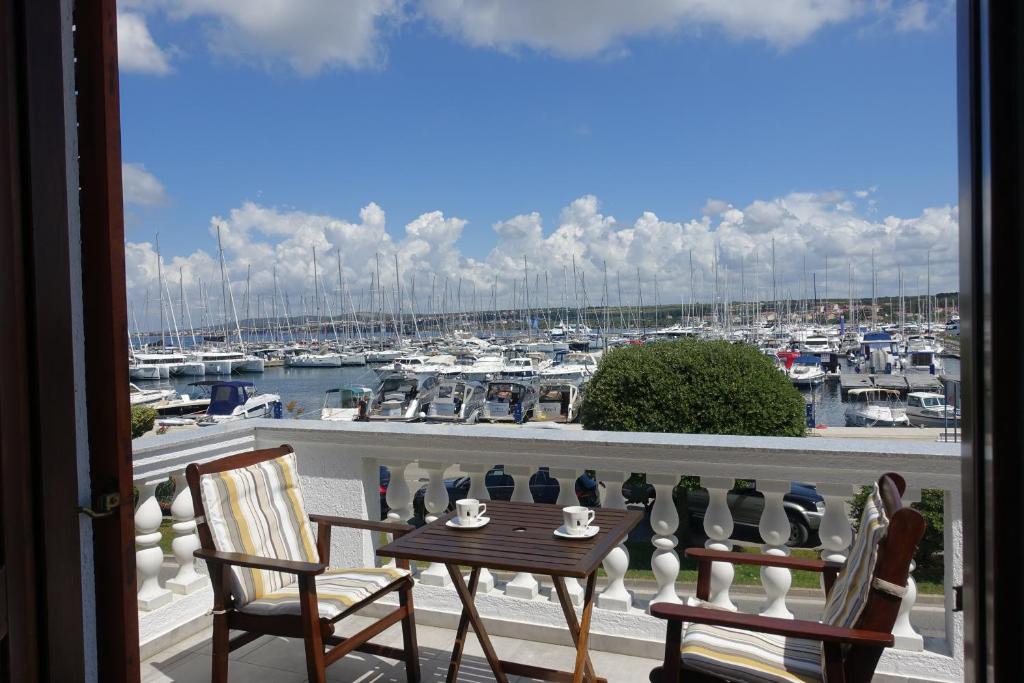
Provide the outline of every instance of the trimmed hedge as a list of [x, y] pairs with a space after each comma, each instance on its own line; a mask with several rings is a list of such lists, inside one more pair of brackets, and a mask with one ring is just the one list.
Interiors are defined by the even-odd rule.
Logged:
[[158, 414], [156, 410], [147, 406], [133, 406], [131, 409], [131, 421], [132, 439], [137, 438], [148, 432], [152, 429]]
[[805, 402], [800, 394], [766, 356], [753, 347], [721, 341], [681, 340], [620, 348], [608, 352], [588, 385], [581, 418], [585, 429], [594, 430], [780, 436], [804, 436], [806, 432]]

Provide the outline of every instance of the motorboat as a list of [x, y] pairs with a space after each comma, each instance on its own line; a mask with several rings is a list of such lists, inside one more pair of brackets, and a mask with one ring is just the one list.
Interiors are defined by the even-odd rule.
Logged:
[[420, 418], [421, 407], [430, 402], [438, 388], [438, 378], [432, 375], [422, 376], [409, 373], [396, 372], [384, 377], [371, 403], [368, 418], [374, 421], [410, 421]]
[[925, 337], [908, 340], [908, 346], [903, 365], [904, 371], [921, 373], [940, 374], [944, 368], [940, 354], [942, 350]]
[[161, 353], [134, 353], [129, 369], [130, 378], [147, 380], [156, 379], [167, 379], [173, 376], [203, 376], [205, 371], [204, 367], [201, 363], [187, 360], [185, 354], [165, 352]]
[[812, 386], [821, 384], [824, 380], [826, 376], [826, 371], [822, 368], [820, 358], [816, 356], [806, 354], [795, 357], [787, 372], [788, 379], [796, 386]]
[[325, 352], [323, 353], [304, 353], [286, 356], [285, 361], [285, 367], [296, 368], [340, 368], [343, 364], [343, 358], [342, 354], [336, 353]]
[[849, 405], [845, 414], [847, 426], [882, 427], [908, 426], [910, 422], [905, 407], [898, 391], [873, 387], [851, 389], [848, 393]]
[[572, 382], [553, 380], [542, 380], [540, 384], [538, 402], [534, 408], [532, 418], [537, 422], [543, 421], [561, 423], [571, 423], [578, 420], [583, 401], [583, 394], [580, 384]]
[[960, 427], [961, 411], [954, 406], [947, 404], [946, 398], [941, 394], [926, 392], [910, 392], [907, 397], [906, 412], [911, 425], [923, 427]]
[[481, 419], [488, 421], [524, 422], [529, 419], [539, 397], [539, 385], [535, 378], [502, 377], [488, 383], [486, 401]]
[[177, 392], [173, 389], [166, 388], [154, 389], [143, 389], [130, 382], [130, 405], [133, 406], [153, 405], [164, 401], [168, 401], [178, 398]]
[[240, 367], [247, 357], [242, 352], [212, 350], [210, 351], [200, 351], [193, 354], [192, 361], [201, 362], [204, 366], [204, 373], [208, 375], [230, 375], [235, 370], [236, 366]]
[[320, 420], [335, 421], [352, 421], [358, 417], [360, 401], [365, 399], [368, 411], [374, 395], [374, 389], [362, 386], [346, 386], [340, 388], [328, 389], [325, 393], [324, 400], [320, 415]]
[[392, 363], [398, 358], [404, 355], [403, 351], [391, 349], [384, 349], [380, 350], [368, 351], [365, 354], [365, 363], [369, 364]]
[[157, 365], [149, 365], [131, 361], [129, 365], [129, 379], [135, 381], [159, 381], [161, 378], [161, 368]]
[[509, 358], [498, 374], [502, 377], [515, 378], [535, 378], [540, 374], [535, 359], [527, 356]]
[[279, 394], [259, 394], [252, 382], [243, 381], [213, 381], [208, 384], [210, 392], [210, 401], [205, 414], [195, 422], [200, 426], [209, 426], [232, 421], [256, 418], [282, 418], [283, 408]]
[[451, 422], [472, 424], [480, 419], [486, 398], [486, 385], [480, 382], [458, 378], [441, 378], [435, 395], [427, 406], [426, 417], [427, 422]]
[[539, 373], [542, 381], [552, 380], [558, 380], [578, 382], [587, 382], [597, 370], [597, 363], [592, 354], [579, 352], [556, 355], [555, 363], [543, 369]]

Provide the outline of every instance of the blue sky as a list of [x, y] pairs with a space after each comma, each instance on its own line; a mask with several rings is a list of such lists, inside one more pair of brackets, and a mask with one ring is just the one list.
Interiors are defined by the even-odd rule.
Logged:
[[[281, 258], [287, 231], [240, 225], [229, 213], [247, 204], [279, 217], [294, 214], [359, 224], [360, 210], [372, 202], [385, 213], [391, 248], [400, 250], [405, 226], [431, 211], [464, 222], [445, 244], [459, 252], [456, 262], [437, 254], [409, 267], [475, 271], [475, 265], [520, 261], [523, 254], [505, 253], [493, 225], [538, 212], [542, 239], [559, 230], [573, 201], [593, 194], [607, 233], [630, 227], [646, 212], [677, 226], [705, 219], [709, 235], [720, 231], [727, 204], [742, 210], [757, 202], [784, 206], [810, 234], [816, 229], [794, 196], [812, 195], [821, 212], [850, 200], [835, 224], [845, 240], [859, 241], [843, 228], [854, 215], [868, 235], [889, 216], [919, 221], [926, 209], [943, 207], [956, 214], [954, 25], [947, 2], [926, 5], [924, 19], [898, 26], [916, 3], [884, 3], [810, 30], [796, 18], [796, 37], [765, 36], [730, 19], [690, 18], [686, 1], [668, 23], [618, 29], [614, 15], [603, 28], [611, 37], [581, 47], [520, 26], [492, 26], [483, 35], [438, 9], [393, 4], [373, 21], [361, 55], [331, 59], [303, 53], [302, 35], [283, 38], [252, 26], [243, 10], [220, 12], [201, 0], [129, 3], [125, 12], [143, 23], [150, 42], [134, 49], [159, 51], [155, 67], [122, 46], [121, 104], [124, 160], [145, 168], [142, 195], [126, 189], [129, 243], [143, 244], [159, 231], [165, 260], [215, 250], [210, 219], [221, 217]], [[766, 227], [749, 218], [739, 229], [745, 236], [777, 232], [780, 240], [792, 235], [784, 219]], [[956, 261], [946, 224], [935, 229], [933, 249]], [[615, 249], [609, 246], [590, 255], [593, 266]], [[255, 260], [240, 247], [231, 259]], [[839, 262], [848, 249], [840, 245], [831, 256]], [[921, 263], [920, 255], [909, 255], [902, 263]]]

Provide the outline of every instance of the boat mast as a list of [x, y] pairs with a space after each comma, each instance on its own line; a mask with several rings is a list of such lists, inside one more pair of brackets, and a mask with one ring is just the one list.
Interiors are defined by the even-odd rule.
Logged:
[[227, 310], [228, 302], [228, 294], [226, 267], [222, 246], [220, 225], [218, 223], [217, 230], [217, 238], [220, 267], [222, 279], [222, 298], [224, 343], [228, 344], [229, 340], [228, 323], [228, 314]]
[[161, 349], [166, 349], [166, 343], [164, 331], [165, 325], [163, 296], [164, 288], [162, 276], [162, 261], [160, 253], [159, 240], [159, 233], [155, 234], [155, 245], [158, 276], [158, 288]]

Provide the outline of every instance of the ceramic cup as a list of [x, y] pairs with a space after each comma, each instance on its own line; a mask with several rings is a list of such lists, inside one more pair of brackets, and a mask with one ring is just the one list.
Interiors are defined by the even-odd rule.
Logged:
[[595, 518], [595, 512], [587, 507], [579, 506], [571, 506], [563, 508], [564, 527], [567, 534], [574, 535], [584, 535]]
[[479, 518], [486, 512], [486, 504], [481, 504], [479, 500], [466, 498], [456, 501], [457, 514], [460, 525], [474, 526], [479, 522]]

